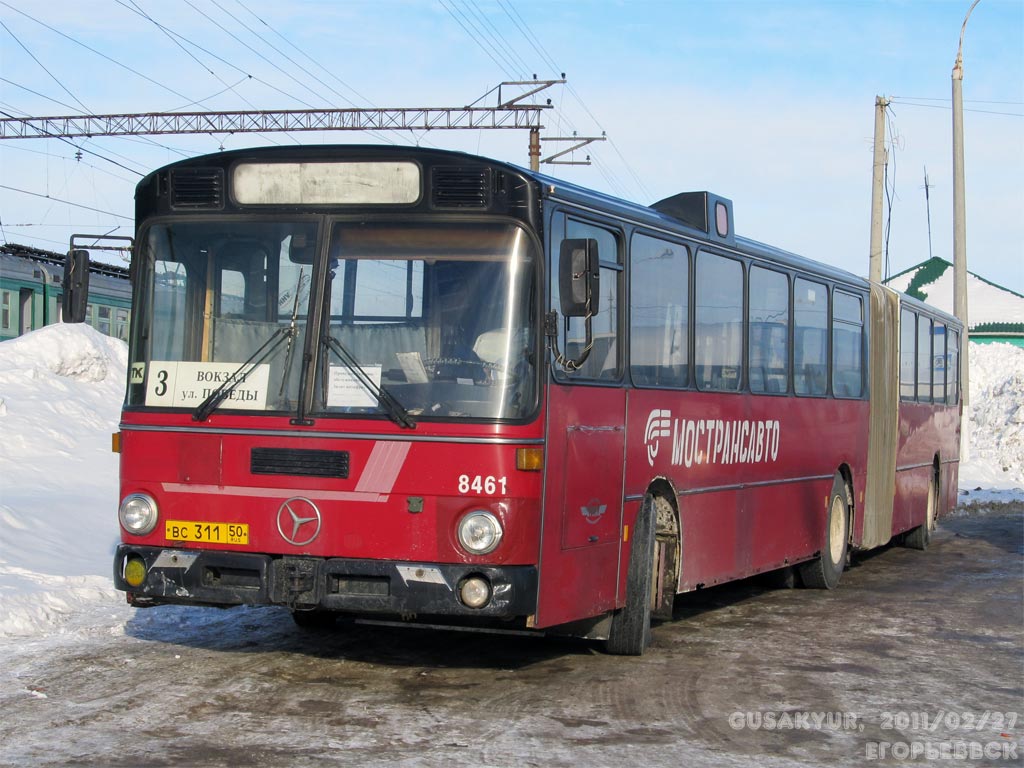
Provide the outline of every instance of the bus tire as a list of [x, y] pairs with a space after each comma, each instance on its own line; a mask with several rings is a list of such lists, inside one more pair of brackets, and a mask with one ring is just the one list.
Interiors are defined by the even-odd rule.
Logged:
[[800, 576], [805, 587], [817, 589], [833, 589], [838, 585], [846, 563], [849, 531], [849, 495], [845, 481], [840, 474], [836, 474], [830, 496], [823, 547], [818, 557], [799, 566]]
[[902, 539], [902, 543], [905, 547], [923, 551], [927, 549], [935, 522], [935, 513], [938, 494], [937, 489], [937, 481], [934, 474], [929, 484], [926, 514], [924, 523], [906, 532]]
[[652, 594], [654, 581], [655, 553], [655, 505], [653, 497], [647, 495], [642, 503], [633, 534], [633, 545], [631, 550], [627, 576], [626, 605], [612, 615], [611, 627], [604, 647], [609, 654], [641, 656], [650, 643], [651, 635]]

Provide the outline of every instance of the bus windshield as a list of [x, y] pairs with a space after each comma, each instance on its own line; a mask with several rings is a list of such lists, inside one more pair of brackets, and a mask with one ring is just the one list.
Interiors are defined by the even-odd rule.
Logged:
[[[140, 239], [128, 405], [190, 409], [201, 422], [215, 409], [297, 413], [301, 392], [312, 393], [305, 407], [316, 417], [385, 415], [408, 427], [420, 419], [520, 419], [532, 413], [536, 401], [535, 301], [537, 260], [533, 243], [522, 228], [506, 223], [336, 221], [322, 227], [319, 217], [284, 221], [189, 221], [153, 224]], [[315, 368], [303, 364], [305, 349], [314, 349]], [[308, 327], [307, 316], [321, 318], [317, 328]], [[319, 301], [322, 311], [311, 313], [311, 303]], [[300, 387], [304, 374], [313, 378]]]
[[535, 354], [531, 320], [535, 290], [535, 253], [526, 232], [512, 224], [352, 222], [336, 222], [329, 237], [322, 364], [316, 384], [314, 409], [328, 414], [376, 411], [379, 399], [359, 380], [366, 376], [415, 418], [522, 418], [532, 411], [535, 401]]

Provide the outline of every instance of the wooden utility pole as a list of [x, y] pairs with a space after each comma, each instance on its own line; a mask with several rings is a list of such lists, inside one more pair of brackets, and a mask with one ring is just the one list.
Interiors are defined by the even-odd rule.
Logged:
[[[969, 403], [969, 350], [966, 237], [963, 121], [962, 79], [963, 75], [962, 46], [966, 25], [970, 15], [979, 0], [974, 0], [965, 17], [962, 25], [956, 59], [952, 72], [953, 207], [954, 304], [954, 314], [963, 324], [960, 383], [965, 422], [969, 422], [966, 414]], [[969, 445], [965, 440], [960, 453], [963, 458], [969, 458]]]
[[883, 196], [884, 174], [887, 161], [887, 152], [885, 146], [885, 112], [889, 102], [884, 96], [877, 96], [875, 106], [871, 220], [869, 267], [869, 277], [872, 282], [880, 283], [882, 279], [882, 242]]

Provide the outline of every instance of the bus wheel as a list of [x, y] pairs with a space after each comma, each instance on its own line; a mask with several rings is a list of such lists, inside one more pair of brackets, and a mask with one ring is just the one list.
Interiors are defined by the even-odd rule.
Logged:
[[609, 654], [641, 656], [650, 642], [655, 559], [655, 505], [653, 497], [647, 495], [642, 504], [634, 530], [627, 577], [626, 605], [613, 614], [611, 628], [604, 648]]
[[833, 589], [838, 585], [846, 562], [849, 518], [849, 501], [847, 485], [838, 473], [835, 477], [829, 503], [824, 545], [818, 558], [799, 565], [800, 575], [805, 587], [819, 589]]
[[929, 484], [926, 514], [925, 522], [905, 533], [902, 542], [905, 547], [921, 550], [925, 550], [930, 542], [930, 536], [935, 524], [935, 514], [937, 498], [937, 483], [934, 475]]
[[326, 630], [335, 626], [338, 618], [338, 614], [330, 611], [316, 610], [292, 610], [291, 615], [293, 620], [298, 627], [307, 630]]

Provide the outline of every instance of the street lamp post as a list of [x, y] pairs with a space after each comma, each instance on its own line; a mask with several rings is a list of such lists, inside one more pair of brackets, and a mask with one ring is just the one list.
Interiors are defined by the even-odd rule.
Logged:
[[969, 351], [966, 246], [964, 159], [962, 82], [963, 76], [962, 46], [966, 25], [971, 13], [980, 0], [974, 0], [965, 16], [961, 29], [956, 59], [952, 72], [953, 186], [953, 244], [954, 266], [954, 314], [963, 324], [960, 378], [960, 387], [964, 413], [963, 444], [960, 458], [968, 458], [969, 419], [967, 411], [969, 403]]

